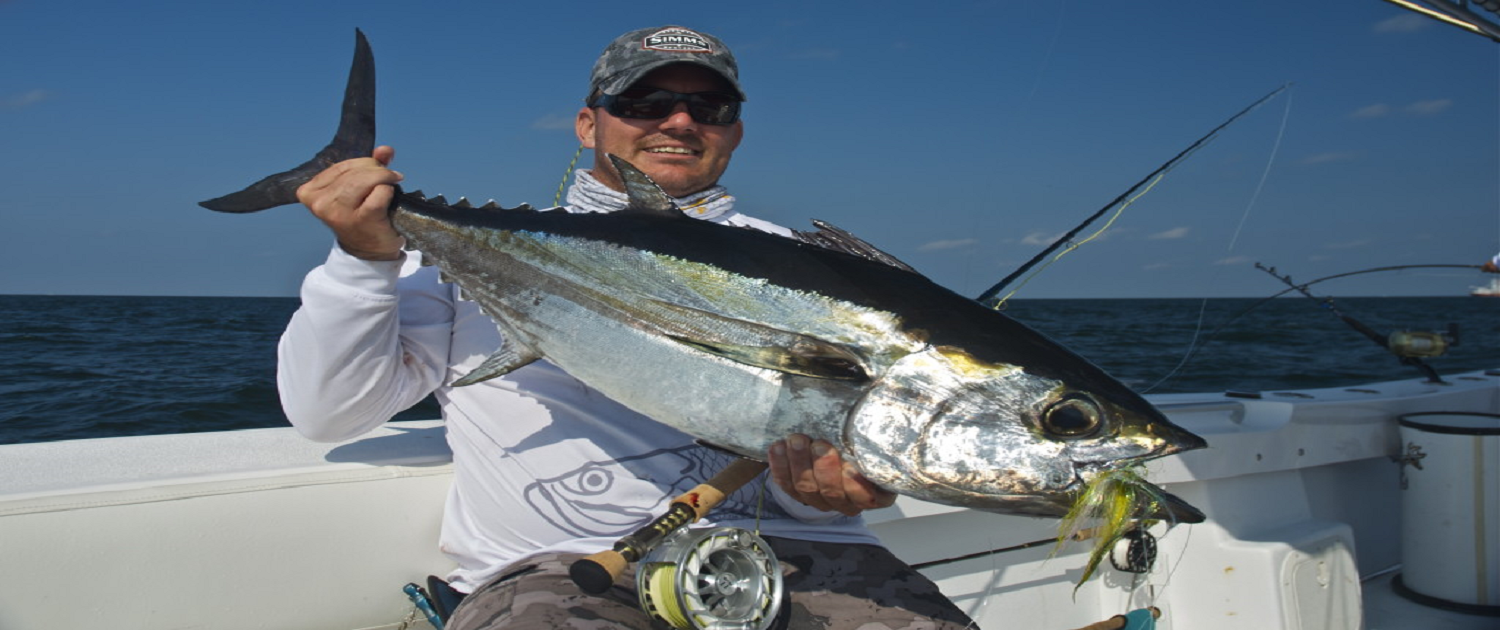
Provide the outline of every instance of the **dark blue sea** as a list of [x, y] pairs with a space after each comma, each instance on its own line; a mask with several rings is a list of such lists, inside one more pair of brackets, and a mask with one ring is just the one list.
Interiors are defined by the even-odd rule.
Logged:
[[[275, 347], [281, 331], [298, 304], [295, 298], [0, 296], [0, 444], [144, 434], [210, 431], [286, 426], [275, 391]], [[1011, 302], [1006, 313], [1058, 340], [1138, 390], [1159, 393], [1197, 391], [1264, 390], [1344, 386], [1365, 382], [1423, 377], [1343, 322], [1321, 303], [1301, 296], [1271, 300], [1233, 299], [1025, 300]], [[1383, 334], [1399, 330], [1446, 331], [1450, 323], [1459, 324], [1459, 345], [1429, 363], [1443, 373], [1500, 368], [1500, 299], [1452, 298], [1340, 298], [1333, 303], [1338, 310]], [[437, 418], [437, 409], [430, 399], [397, 419]]]

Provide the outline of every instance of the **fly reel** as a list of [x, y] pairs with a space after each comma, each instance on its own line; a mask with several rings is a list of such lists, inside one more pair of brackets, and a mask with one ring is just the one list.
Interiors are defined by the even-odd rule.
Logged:
[[765, 541], [747, 530], [729, 527], [679, 530], [650, 551], [637, 565], [637, 588], [642, 609], [679, 629], [708, 630], [766, 630], [775, 619], [781, 604], [783, 584], [779, 563]]

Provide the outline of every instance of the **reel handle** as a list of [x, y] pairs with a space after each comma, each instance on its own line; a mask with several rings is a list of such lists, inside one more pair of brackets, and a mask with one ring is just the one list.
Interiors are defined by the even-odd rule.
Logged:
[[[1085, 626], [1077, 630], [1121, 630], [1136, 627], [1154, 627], [1154, 621], [1160, 618], [1162, 611], [1158, 608], [1154, 606], [1145, 609], [1138, 609], [1127, 615], [1116, 615], [1108, 619]], [[1145, 625], [1147, 612], [1153, 625]], [[1132, 622], [1136, 622], [1137, 626], [1130, 626]]]
[[603, 593], [609, 589], [630, 563], [638, 560], [673, 532], [702, 518], [727, 497], [766, 470], [768, 466], [765, 462], [742, 458], [731, 463], [722, 471], [706, 482], [673, 499], [667, 512], [644, 527], [616, 542], [613, 549], [592, 554], [575, 562], [569, 569], [570, 576], [576, 585], [585, 592], [596, 595]]

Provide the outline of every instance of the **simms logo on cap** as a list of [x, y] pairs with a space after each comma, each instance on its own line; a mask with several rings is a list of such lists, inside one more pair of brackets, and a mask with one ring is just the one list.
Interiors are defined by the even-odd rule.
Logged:
[[642, 42], [642, 49], [670, 52], [713, 53], [714, 51], [708, 39], [701, 35], [685, 28], [674, 27], [662, 30], [645, 37]]

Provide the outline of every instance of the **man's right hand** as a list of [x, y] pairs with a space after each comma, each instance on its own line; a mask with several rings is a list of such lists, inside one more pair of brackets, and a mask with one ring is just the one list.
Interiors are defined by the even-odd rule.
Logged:
[[404, 240], [391, 224], [387, 210], [394, 196], [394, 185], [404, 179], [400, 173], [387, 167], [394, 158], [394, 148], [382, 145], [374, 149], [371, 157], [346, 160], [324, 170], [297, 190], [298, 199], [320, 220], [333, 230], [342, 249], [355, 257], [368, 260], [394, 260], [400, 257]]
[[785, 439], [773, 443], [768, 450], [767, 462], [773, 479], [788, 495], [802, 503], [821, 510], [837, 512], [850, 516], [857, 515], [866, 510], [888, 507], [894, 504], [897, 495], [877, 486], [858, 471], [852, 463], [845, 462], [836, 447], [824, 440], [813, 440], [802, 434], [792, 434]]

